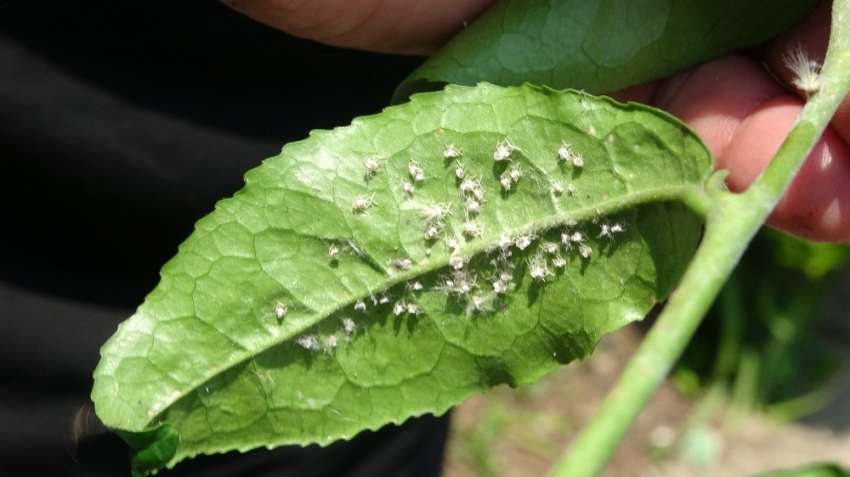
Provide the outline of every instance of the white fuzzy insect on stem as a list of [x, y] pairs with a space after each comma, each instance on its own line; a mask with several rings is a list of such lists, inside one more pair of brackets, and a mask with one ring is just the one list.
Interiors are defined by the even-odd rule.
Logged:
[[819, 62], [812, 60], [804, 49], [802, 44], [786, 53], [783, 57], [785, 65], [794, 73], [795, 77], [791, 82], [808, 96], [815, 94], [822, 88], [822, 83], [820, 75], [821, 64]]

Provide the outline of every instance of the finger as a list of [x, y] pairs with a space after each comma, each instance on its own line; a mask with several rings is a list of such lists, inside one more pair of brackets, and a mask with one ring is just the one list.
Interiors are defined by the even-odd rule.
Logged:
[[[811, 15], [802, 23], [787, 33], [776, 39], [771, 45], [764, 58], [766, 65], [775, 73], [777, 78], [790, 90], [795, 92], [800, 98], [805, 99], [807, 95], [794, 85], [796, 74], [787, 66], [786, 61], [792, 53], [799, 51], [805, 53], [810, 60], [822, 64], [827, 50], [831, 16], [832, 2], [824, 1], [819, 4]], [[846, 142], [850, 142], [850, 96], [842, 102], [832, 121], [832, 125], [835, 130]]]
[[[729, 170], [727, 183], [732, 191], [743, 191], [758, 177], [776, 152], [793, 125], [803, 105], [803, 101], [780, 86], [756, 62], [740, 56], [729, 56], [703, 65], [689, 72], [675, 76], [656, 91], [655, 104], [689, 123], [703, 139], [715, 158], [715, 167]], [[845, 241], [850, 239], [850, 170], [850, 148], [835, 130], [829, 127], [767, 222], [771, 226], [809, 239], [825, 241]]]
[[379, 52], [424, 55], [432, 52], [493, 4], [494, 0], [229, 0], [221, 0], [228, 6], [258, 21], [296, 36], [334, 45]]

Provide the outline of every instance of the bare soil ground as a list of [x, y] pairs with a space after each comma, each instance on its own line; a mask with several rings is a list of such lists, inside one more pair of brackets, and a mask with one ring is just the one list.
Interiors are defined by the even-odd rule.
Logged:
[[[687, 426], [698, 403], [682, 397], [668, 382], [658, 391], [604, 473], [604, 477], [727, 477], [742, 477], [761, 472], [819, 462], [833, 462], [850, 468], [850, 351], [850, 343], [840, 344], [845, 353], [844, 365], [833, 380], [835, 396], [826, 407], [803, 422], [779, 426], [756, 414], [743, 415], [734, 429], [723, 429], [718, 425], [705, 426], [685, 439], [679, 439]], [[633, 326], [605, 338], [593, 356], [582, 362], [570, 365], [534, 385], [515, 390], [500, 386], [486, 395], [476, 396], [455, 410], [444, 475], [448, 477], [529, 477], [546, 476], [565, 448], [590, 419], [643, 337], [639, 329]], [[850, 330], [847, 305], [827, 304], [825, 314], [845, 330]], [[846, 302], [850, 294], [850, 272], [837, 294]]]

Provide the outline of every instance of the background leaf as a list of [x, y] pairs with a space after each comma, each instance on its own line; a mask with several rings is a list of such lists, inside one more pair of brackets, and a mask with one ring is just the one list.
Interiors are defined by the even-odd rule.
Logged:
[[351, 126], [313, 133], [309, 139], [287, 145], [281, 154], [246, 174], [246, 187], [196, 224], [196, 229], [162, 271], [161, 283], [103, 347], [92, 396], [102, 422], [126, 436], [166, 422], [181, 438], [170, 465], [195, 454], [287, 444], [326, 443], [422, 413], [441, 413], [475, 393], [501, 383], [516, 385], [532, 381], [561, 364], [590, 353], [602, 335], [641, 317], [671, 290], [695, 249], [702, 223], [674, 199], [700, 186], [712, 163], [708, 151], [687, 127], [664, 113], [642, 106], [529, 86], [506, 88], [484, 85], [416, 96], [411, 102], [353, 122]]
[[752, 1], [718, 0], [507, 0], [498, 3], [411, 74], [397, 89], [393, 102], [403, 102], [414, 92], [440, 89], [445, 83], [473, 85], [480, 81], [503, 85], [518, 85], [526, 82], [558, 88], [574, 88], [597, 94], [609, 92], [671, 74], [711, 58], [768, 40], [802, 20], [814, 7], [816, 0], [758, 0]]
[[795, 469], [783, 470], [765, 473], [753, 477], [846, 477], [850, 476], [850, 471], [843, 469], [836, 465], [832, 464], [816, 464]]

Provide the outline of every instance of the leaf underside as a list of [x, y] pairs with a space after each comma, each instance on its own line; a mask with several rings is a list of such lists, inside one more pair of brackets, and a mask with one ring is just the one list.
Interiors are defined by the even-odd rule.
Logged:
[[711, 0], [505, 0], [498, 3], [415, 70], [399, 87], [394, 96], [394, 102], [404, 102], [411, 93], [441, 89], [446, 84], [473, 85], [481, 81], [507, 86], [528, 83], [553, 87], [581, 89], [594, 94], [606, 93], [665, 76], [727, 53], [764, 42], [803, 20], [816, 4], [816, 0]]
[[625, 105], [573, 91], [556, 91], [528, 86], [505, 88], [484, 84], [414, 96], [412, 101], [331, 131], [317, 131], [246, 174], [246, 187], [196, 224], [195, 230], [161, 271], [161, 282], [103, 348], [92, 395], [102, 422], [126, 436], [165, 423], [179, 435], [179, 446], [158, 464], [170, 466], [195, 454], [290, 444], [327, 443], [426, 413], [440, 414], [473, 394], [504, 382], [512, 386], [533, 381], [562, 364], [590, 353], [602, 335], [642, 317], [671, 290], [693, 253], [702, 223], [675, 199], [701, 185], [712, 163], [706, 148], [687, 127], [665, 114], [634, 104]]

